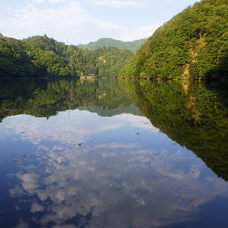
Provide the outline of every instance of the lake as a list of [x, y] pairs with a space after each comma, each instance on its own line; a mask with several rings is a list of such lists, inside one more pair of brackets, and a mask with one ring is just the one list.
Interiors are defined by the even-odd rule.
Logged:
[[227, 91], [224, 87], [217, 89], [217, 85], [186, 81], [178, 82], [110, 80], [106, 79], [86, 81], [80, 80], [13, 80], [0, 80], [0, 182], [0, 227], [8, 228], [45, 227], [66, 228], [81, 227], [127, 228], [178, 227], [228, 227], [228, 112]]

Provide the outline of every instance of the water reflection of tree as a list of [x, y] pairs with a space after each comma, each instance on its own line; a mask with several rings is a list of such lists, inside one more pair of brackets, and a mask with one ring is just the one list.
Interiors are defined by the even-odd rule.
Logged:
[[151, 121], [153, 125], [168, 135], [172, 139], [196, 153], [200, 158], [204, 160], [209, 167], [219, 176], [228, 181], [228, 143], [227, 139], [228, 133], [228, 128], [227, 109], [225, 104], [227, 101], [227, 96], [221, 96], [226, 93], [226, 91], [219, 89], [219, 97], [214, 90], [208, 89], [204, 83], [186, 81], [180, 82], [159, 82], [137, 81], [123, 81], [122, 83], [125, 90], [140, 109]]
[[[1, 101], [0, 108], [0, 120], [8, 116], [21, 114], [25, 113], [39, 117], [49, 117], [57, 114], [57, 112], [82, 107], [92, 106], [97, 107], [96, 111], [102, 115], [113, 115], [113, 113], [109, 110], [119, 109], [123, 109], [129, 106], [131, 102], [126, 97], [117, 85], [117, 81], [113, 80], [97, 80], [93, 82], [76, 80], [21, 80], [19, 79], [15, 81], [9, 80], [1, 80], [0, 88], [0, 97]], [[101, 98], [102, 94], [106, 94]]]

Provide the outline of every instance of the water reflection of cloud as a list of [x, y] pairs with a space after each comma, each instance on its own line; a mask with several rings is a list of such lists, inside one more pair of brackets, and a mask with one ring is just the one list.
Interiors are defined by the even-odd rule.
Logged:
[[117, 116], [111, 117], [101, 117], [94, 113], [91, 113], [87, 111], [79, 111], [77, 110], [73, 111], [60, 112], [57, 116], [52, 117], [48, 119], [44, 118], [36, 118], [31, 116], [25, 115], [19, 115], [15, 117], [9, 117], [4, 120], [4, 129], [11, 129], [17, 133], [23, 132], [23, 138], [31, 141], [36, 144], [45, 139], [56, 141], [63, 143], [79, 143], [83, 141], [90, 135], [98, 133], [112, 130], [117, 129], [124, 126], [131, 126], [135, 128], [139, 128], [148, 129], [152, 131], [157, 131], [157, 129], [152, 126], [149, 121], [146, 117], [139, 116], [135, 116], [131, 114], [122, 114]]
[[15, 227], [18, 228], [29, 228], [28, 222], [27, 224], [25, 221], [21, 220], [17, 226]]
[[[20, 184], [11, 190], [12, 197], [26, 196], [34, 199], [31, 205], [31, 212], [34, 214], [38, 212], [42, 214], [41, 220], [37, 221], [40, 225], [45, 226], [49, 224], [54, 224], [58, 227], [74, 227], [77, 217], [81, 216], [81, 224], [90, 224], [89, 227], [157, 227], [169, 224], [181, 222], [191, 218], [201, 205], [220, 195], [226, 194], [227, 190], [227, 184], [214, 176], [208, 176], [202, 180], [201, 174], [201, 170], [205, 168], [203, 164], [193, 156], [186, 156], [183, 151], [175, 151], [177, 152], [145, 150], [135, 143], [129, 144], [115, 144], [101, 144], [90, 148], [86, 147], [55, 147], [49, 148], [40, 146], [36, 152], [39, 160], [43, 168], [41, 169], [32, 166], [24, 167], [25, 172], [16, 174]], [[187, 167], [178, 169], [177, 162], [187, 162]]]
[[150, 129], [150, 130], [155, 132], [159, 131], [158, 129], [152, 126], [149, 120], [145, 117], [132, 115], [133, 114], [123, 114], [115, 116], [112, 118], [118, 120], [118, 122], [124, 122], [125, 124], [128, 123], [133, 126], [137, 128]]
[[[19, 133], [23, 132], [22, 138], [36, 144], [35, 160], [24, 166], [15, 175], [19, 183], [10, 190], [11, 197], [27, 198], [27, 202], [30, 206], [31, 220], [29, 224], [19, 221], [18, 227], [29, 226], [33, 223], [37, 223], [41, 227], [48, 227], [51, 223], [53, 227], [67, 228], [76, 227], [137, 227], [158, 227], [185, 221], [192, 218], [202, 205], [214, 199], [214, 197], [227, 194], [227, 184], [209, 172], [205, 172], [207, 169], [203, 163], [189, 151], [177, 145], [168, 148], [164, 146], [154, 149], [144, 145], [135, 139], [130, 139], [131, 143], [124, 143], [117, 139], [113, 139], [113, 143], [95, 143], [80, 144], [92, 135], [110, 131], [125, 127], [150, 131], [153, 135], [159, 132], [152, 126], [147, 118], [128, 114], [123, 114], [111, 117], [101, 117], [93, 113], [75, 110], [62, 113], [48, 119], [31, 117], [26, 115], [6, 118], [3, 122], [3, 130]], [[52, 141], [52, 144], [42, 144], [44, 140]]]

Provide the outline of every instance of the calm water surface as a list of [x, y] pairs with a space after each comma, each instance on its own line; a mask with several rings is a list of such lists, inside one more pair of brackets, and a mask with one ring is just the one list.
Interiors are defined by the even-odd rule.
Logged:
[[50, 227], [61, 228], [86, 227], [123, 228], [180, 227], [228, 227], [228, 167], [227, 132], [228, 120], [225, 92], [218, 92], [202, 84], [169, 82], [134, 82], [101, 80], [88, 82], [64, 80], [17, 80], [12, 82], [5, 80], [0, 82], [0, 182], [0, 227], [8, 228], [15, 227]]

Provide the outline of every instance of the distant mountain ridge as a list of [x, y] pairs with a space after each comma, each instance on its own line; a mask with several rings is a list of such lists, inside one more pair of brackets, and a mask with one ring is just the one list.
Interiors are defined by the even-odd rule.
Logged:
[[133, 41], [131, 41], [127, 42], [110, 38], [101, 38], [94, 42], [90, 42], [90, 43], [84, 45], [82, 44], [78, 45], [79, 48], [87, 49], [92, 50], [94, 50], [106, 47], [112, 47], [122, 49], [126, 49], [134, 52], [140, 48], [148, 39], [146, 38]]

